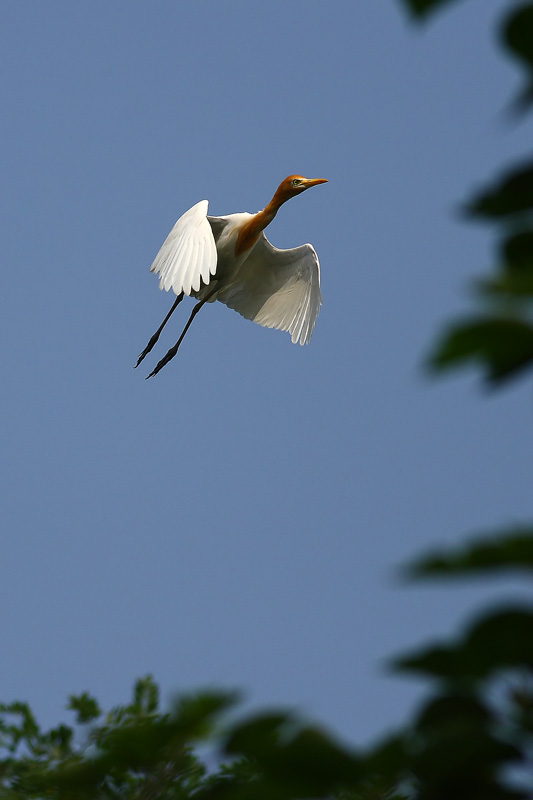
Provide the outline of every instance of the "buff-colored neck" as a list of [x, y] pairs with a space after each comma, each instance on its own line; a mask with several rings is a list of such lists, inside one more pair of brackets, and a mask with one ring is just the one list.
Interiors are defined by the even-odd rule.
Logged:
[[252, 247], [257, 241], [261, 233], [273, 220], [282, 204], [288, 200], [291, 195], [287, 194], [280, 186], [274, 195], [272, 199], [265, 208], [254, 215], [241, 229], [238, 236], [236, 247], [236, 255], [239, 255]]

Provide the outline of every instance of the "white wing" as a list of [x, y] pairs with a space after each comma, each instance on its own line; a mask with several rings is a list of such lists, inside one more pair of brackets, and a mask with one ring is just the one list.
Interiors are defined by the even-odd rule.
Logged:
[[159, 288], [167, 291], [171, 289], [178, 295], [182, 292], [188, 295], [199, 290], [201, 282], [208, 284], [217, 267], [217, 251], [211, 227], [207, 219], [208, 201], [204, 200], [196, 204], [178, 219], [158, 253], [150, 269], [160, 277]]
[[256, 245], [238, 272], [235, 281], [217, 294], [217, 299], [247, 318], [263, 326], [288, 331], [294, 343], [307, 344], [310, 340], [322, 300], [320, 288], [320, 271], [318, 257], [313, 247], [309, 243], [287, 251], [275, 248], [263, 233]]

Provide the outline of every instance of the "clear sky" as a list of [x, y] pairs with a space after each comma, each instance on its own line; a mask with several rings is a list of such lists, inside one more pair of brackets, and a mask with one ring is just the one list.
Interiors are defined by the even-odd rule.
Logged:
[[[395, 568], [422, 550], [457, 543], [464, 535], [531, 518], [531, 389], [523, 382], [496, 396], [484, 394], [473, 373], [433, 382], [420, 366], [443, 321], [468, 308], [467, 286], [491, 263], [491, 233], [459, 219], [458, 203], [531, 145], [531, 125], [508, 125], [502, 112], [519, 84], [519, 73], [494, 48], [494, 23], [508, 3], [485, 0], [454, 4], [423, 29], [414, 27], [395, 0], [368, 3], [271, 0], [267, 2], [3, 0], [1, 29], [2, 245], [2, 511], [0, 604], [2, 700], [29, 700], [46, 725], [64, 718], [67, 694], [91, 690], [105, 705], [126, 701], [134, 679], [151, 671], [165, 693], [211, 686], [244, 689], [249, 706], [288, 705], [322, 721], [351, 742], [364, 742], [402, 720], [421, 692], [418, 684], [385, 676], [385, 658], [434, 636], [446, 635], [493, 591], [486, 588], [405, 588], [394, 582]], [[289, 335], [257, 326], [217, 303], [201, 310], [177, 358], [153, 380], [143, 379], [177, 337], [193, 303], [183, 302], [156, 349], [137, 372], [131, 367], [172, 303], [147, 270], [177, 216], [205, 197], [213, 214], [258, 210], [267, 203], [281, 179], [294, 172], [330, 180], [284, 206], [267, 233], [279, 248], [313, 242], [321, 260], [324, 303], [310, 347], [292, 346]], [[513, 585], [499, 584], [496, 591], [512, 595]]]

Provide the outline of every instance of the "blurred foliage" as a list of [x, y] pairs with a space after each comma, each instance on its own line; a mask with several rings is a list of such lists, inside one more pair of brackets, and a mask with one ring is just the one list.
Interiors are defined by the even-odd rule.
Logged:
[[475, 621], [462, 637], [458, 637], [451, 645], [432, 646], [414, 654], [398, 659], [394, 662], [397, 670], [422, 673], [430, 677], [437, 677], [465, 689], [469, 689], [482, 679], [490, 678], [507, 669], [530, 673], [533, 669], [533, 608], [511, 607], [505, 609], [500, 608]]
[[[394, 660], [392, 669], [431, 679], [433, 691], [411, 727], [406, 729], [403, 740], [409, 768], [417, 783], [417, 800], [533, 798], [533, 608], [529, 598], [521, 604], [500, 605], [474, 619], [463, 632], [447, 643], [435, 643]], [[533, 366], [533, 160], [529, 156], [476, 193], [465, 206], [465, 217], [495, 226], [498, 242], [493, 274], [477, 282], [475, 299], [477, 307], [472, 314], [449, 325], [432, 351], [428, 364], [436, 372], [471, 364], [479, 365], [490, 385], [500, 386]], [[533, 564], [533, 526], [525, 526], [478, 538], [451, 554], [438, 553], [420, 558], [403, 571], [411, 579], [456, 579], [483, 575], [530, 577]], [[499, 44], [519, 65], [524, 75], [522, 88], [512, 107], [515, 113], [527, 113], [533, 100], [533, 3], [514, 3], [499, 22]], [[442, 3], [404, 0], [412, 12], [420, 17], [436, 9]]]
[[522, 527], [502, 532], [493, 536], [480, 537], [461, 548], [456, 552], [440, 552], [425, 556], [413, 563], [404, 573], [407, 578], [430, 577], [454, 577], [461, 578], [494, 572], [514, 571], [527, 573], [533, 571], [533, 527]]
[[[533, 605], [527, 600], [482, 612], [449, 642], [430, 644], [392, 661], [392, 670], [431, 680], [430, 694], [412, 720], [395, 733], [359, 753], [344, 747], [325, 732], [285, 711], [269, 712], [238, 720], [234, 693], [207, 692], [179, 697], [166, 712], [160, 709], [158, 688], [150, 676], [136, 682], [131, 703], [104, 713], [95, 699], [86, 692], [68, 699], [76, 723], [42, 731], [27, 703], [0, 704], [0, 800], [296, 800], [300, 798], [361, 800], [524, 800], [533, 797]], [[467, 215], [496, 225], [500, 237], [495, 275], [479, 282], [477, 298], [482, 307], [471, 316], [452, 325], [435, 348], [430, 364], [441, 371], [468, 362], [480, 363], [489, 381], [497, 385], [533, 366], [533, 161], [527, 159], [475, 195], [466, 206]], [[525, 526], [478, 538], [455, 552], [430, 554], [413, 562], [403, 573], [412, 580], [472, 578], [478, 574], [530, 578], [533, 565], [533, 527]], [[527, 111], [533, 98], [533, 4], [515, 4], [500, 24], [500, 45], [518, 61], [525, 73], [525, 83], [515, 107]], [[403, 0], [413, 14], [422, 18], [445, 4], [446, 0]]]
[[437, 370], [455, 368], [464, 362], [478, 362], [483, 368], [487, 382], [492, 385], [497, 385], [533, 363], [533, 327], [527, 321], [503, 315], [503, 311], [499, 310], [493, 314], [488, 314], [483, 317], [469, 317], [456, 323], [447, 331], [431, 357], [430, 365]]
[[518, 60], [525, 73], [525, 82], [521, 93], [516, 100], [516, 111], [526, 111], [533, 101], [533, 3], [527, 3], [515, 8], [505, 19], [501, 27], [501, 41], [512, 57]]
[[[529, 156], [494, 180], [484, 189], [476, 193], [465, 205], [466, 216], [495, 226], [499, 240], [493, 274], [477, 282], [475, 299], [478, 306], [472, 316], [454, 321], [443, 333], [431, 352], [428, 363], [433, 371], [443, 371], [469, 364], [479, 364], [488, 384], [499, 387], [533, 367], [533, 158]], [[519, 114], [529, 110], [533, 101], [533, 3], [514, 4], [499, 23], [499, 41], [504, 51], [518, 63], [524, 75], [522, 88], [513, 104], [513, 110]], [[404, 0], [411, 11], [419, 15], [429, 13], [441, 3]]]
[[[167, 713], [160, 711], [158, 687], [150, 676], [136, 682], [132, 702], [104, 714], [95, 699], [86, 693], [70, 698], [68, 708], [75, 713], [77, 728], [63, 725], [42, 732], [27, 704], [18, 702], [0, 706], [0, 798], [85, 800], [99, 798], [130, 800], [197, 798], [201, 800], [234, 799], [261, 800], [268, 798], [338, 797], [344, 800], [400, 800], [401, 796], [384, 788], [377, 772], [381, 762], [390, 760], [391, 746], [373, 754], [373, 764], [347, 750], [322, 731], [305, 723], [287, 712], [267, 713], [236, 722], [229, 722], [227, 712], [235, 706], [237, 697], [233, 693], [209, 692], [178, 698]], [[197, 753], [199, 746], [206, 754], [204, 761], [212, 763], [209, 769]]]
[[404, 4], [413, 15], [418, 18], [423, 18], [442, 6], [449, 4], [453, 0], [403, 0]]

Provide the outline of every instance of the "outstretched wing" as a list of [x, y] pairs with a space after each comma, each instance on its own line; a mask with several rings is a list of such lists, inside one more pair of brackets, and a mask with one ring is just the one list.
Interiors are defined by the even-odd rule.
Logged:
[[263, 326], [288, 331], [294, 343], [306, 344], [310, 341], [322, 299], [320, 288], [320, 271], [318, 257], [313, 247], [309, 244], [286, 250], [275, 248], [263, 233], [256, 245], [240, 269], [234, 282], [226, 289], [220, 290], [217, 299], [247, 318]]
[[159, 288], [167, 291], [171, 289], [178, 295], [182, 292], [188, 295], [199, 290], [201, 282], [208, 284], [217, 267], [217, 252], [211, 226], [207, 218], [208, 201], [204, 200], [196, 204], [178, 219], [162, 246], [150, 269], [160, 277]]

